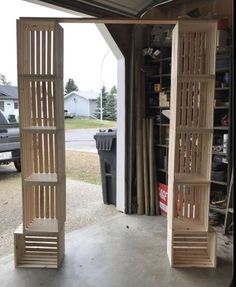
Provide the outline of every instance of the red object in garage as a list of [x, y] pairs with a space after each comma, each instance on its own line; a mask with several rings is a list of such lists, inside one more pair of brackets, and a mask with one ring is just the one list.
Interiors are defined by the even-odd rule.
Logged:
[[228, 19], [227, 18], [225, 19], [221, 19], [217, 21], [217, 29], [220, 30], [227, 30], [228, 28]]
[[157, 183], [158, 187], [158, 191], [159, 201], [160, 211], [161, 215], [162, 215], [166, 216], [167, 214], [167, 208], [168, 192], [168, 186], [162, 183], [159, 182]]

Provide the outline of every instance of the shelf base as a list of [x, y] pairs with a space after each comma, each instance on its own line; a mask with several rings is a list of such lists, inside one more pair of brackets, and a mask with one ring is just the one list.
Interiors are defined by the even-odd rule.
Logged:
[[216, 233], [211, 230], [208, 232], [174, 232], [173, 239], [173, 267], [216, 267]]
[[183, 249], [181, 250], [176, 250], [174, 251], [174, 255], [173, 266], [176, 267], [214, 267], [207, 253], [207, 250], [201, 250], [191, 249], [193, 250], [187, 249]]
[[46, 235], [42, 233], [37, 235], [33, 234], [24, 234], [23, 231], [22, 224], [14, 233], [15, 259], [15, 267], [20, 268], [42, 268], [59, 269], [60, 265], [61, 265], [64, 258], [64, 227], [61, 232], [53, 235]]
[[56, 219], [43, 219], [37, 218], [32, 221], [32, 223], [26, 228], [25, 229], [25, 234], [30, 234], [34, 233], [35, 234], [40, 233], [40, 234], [44, 233], [49, 234], [54, 233], [58, 233], [58, 220]]

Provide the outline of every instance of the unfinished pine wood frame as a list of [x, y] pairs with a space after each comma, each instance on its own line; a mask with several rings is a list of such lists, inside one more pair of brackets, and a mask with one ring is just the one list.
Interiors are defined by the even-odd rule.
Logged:
[[121, 24], [173, 24], [177, 21], [106, 19], [100, 19], [90, 18], [86, 19], [76, 18], [26, 18], [17, 21], [18, 75], [18, 81], [20, 112], [22, 179], [23, 222], [14, 233], [15, 255], [15, 266], [33, 268], [60, 268], [64, 255], [65, 190], [65, 158], [64, 135], [64, 113], [63, 82], [63, 30], [58, 23], [84, 23]]
[[168, 177], [168, 220], [167, 251], [171, 267], [216, 267], [216, 234], [209, 228], [208, 219], [210, 184], [211, 158], [212, 146], [215, 73], [216, 35], [216, 23], [212, 21], [192, 21], [179, 21], [173, 30], [172, 45], [171, 99], [170, 112], [170, 135]]
[[[15, 263], [17, 267], [31, 267], [60, 268], [64, 255], [65, 189], [64, 111], [63, 106], [63, 30], [58, 23], [94, 23], [117, 24], [176, 24], [176, 21], [99, 19], [77, 19], [66, 18], [51, 19], [22, 18], [18, 23], [18, 80], [21, 127], [23, 212], [23, 224], [15, 231]], [[210, 160], [201, 165], [202, 159], [206, 160], [211, 154], [210, 145], [212, 138], [211, 102], [214, 91], [215, 23], [197, 21], [194, 25], [188, 21], [180, 21], [176, 27], [175, 45], [177, 45], [178, 31], [179, 27], [187, 33], [180, 39], [183, 48], [181, 54], [178, 47], [172, 57], [172, 88], [171, 105], [180, 109], [172, 109], [172, 114], [170, 141], [174, 143], [177, 136], [177, 144], [170, 144], [169, 160], [173, 169], [168, 171], [171, 178], [169, 187], [168, 236], [168, 254], [172, 266], [215, 266], [215, 234], [207, 231], [208, 221], [201, 210], [208, 210]], [[193, 190], [197, 199], [195, 202], [193, 196], [188, 197], [185, 208], [185, 201], [181, 200], [181, 185], [186, 185], [185, 190]], [[173, 193], [174, 187], [180, 191], [174, 202], [180, 202], [181, 207], [176, 211], [174, 219]], [[203, 245], [204, 248], [197, 248], [189, 249], [189, 245]], [[181, 114], [178, 120], [180, 126], [176, 126], [176, 113]], [[177, 225], [183, 219], [184, 223], [178, 230]], [[200, 231], [192, 226], [202, 225]], [[174, 173], [176, 165], [179, 172]], [[201, 201], [205, 205], [200, 208]], [[195, 94], [191, 100], [190, 94]], [[185, 92], [190, 89], [193, 93]], [[178, 106], [175, 99], [179, 99]], [[185, 213], [190, 215], [185, 218]], [[178, 95], [182, 95], [182, 101]], [[210, 95], [205, 97], [201, 94]]]
[[65, 165], [64, 120], [63, 83], [63, 30], [57, 21], [51, 20], [46, 21], [24, 20], [19, 20], [17, 24], [18, 30], [18, 83], [20, 107], [21, 152], [22, 168], [22, 190], [23, 212], [23, 224], [15, 231], [15, 267], [48, 268], [60, 268], [64, 255], [64, 233], [65, 211]]

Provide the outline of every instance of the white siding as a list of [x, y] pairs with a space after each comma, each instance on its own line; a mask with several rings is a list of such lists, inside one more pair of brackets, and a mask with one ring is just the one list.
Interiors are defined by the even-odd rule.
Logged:
[[74, 114], [77, 116], [82, 116], [89, 117], [89, 101], [86, 99], [76, 94], [72, 94], [67, 98], [65, 98], [64, 103], [64, 109], [68, 111], [68, 114]]
[[12, 114], [10, 115], [14, 114], [14, 101], [12, 100], [4, 100], [4, 114], [8, 116], [8, 115]]
[[91, 100], [89, 101], [90, 107], [90, 116], [95, 116], [96, 108], [97, 110], [97, 105], [96, 100]]

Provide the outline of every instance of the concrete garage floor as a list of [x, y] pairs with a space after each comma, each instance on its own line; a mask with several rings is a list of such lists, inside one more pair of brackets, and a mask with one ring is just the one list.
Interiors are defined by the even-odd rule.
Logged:
[[1, 287], [35, 287], [39, 286], [62, 287], [153, 287], [179, 286], [184, 287], [207, 287], [212, 286], [229, 287], [232, 277], [232, 258], [221, 254], [218, 258], [218, 266], [216, 269], [208, 268], [170, 268], [166, 252], [166, 218], [161, 216], [157, 217], [152, 217], [132, 215], [127, 215], [119, 213], [100, 223], [66, 234], [66, 254], [62, 268], [59, 271], [46, 269], [14, 269], [13, 255], [0, 259], [0, 269]]
[[[97, 223], [102, 221], [109, 217], [118, 213], [114, 205], [104, 205], [102, 199], [102, 193], [101, 186], [91, 184], [67, 178], [66, 183], [67, 192], [66, 193], [66, 217], [65, 232], [67, 233], [89, 225]], [[12, 164], [8, 166], [0, 166], [0, 257], [3, 256], [8, 255], [14, 252], [13, 243], [13, 234], [15, 230], [22, 222], [22, 198], [20, 173], [16, 172]]]

